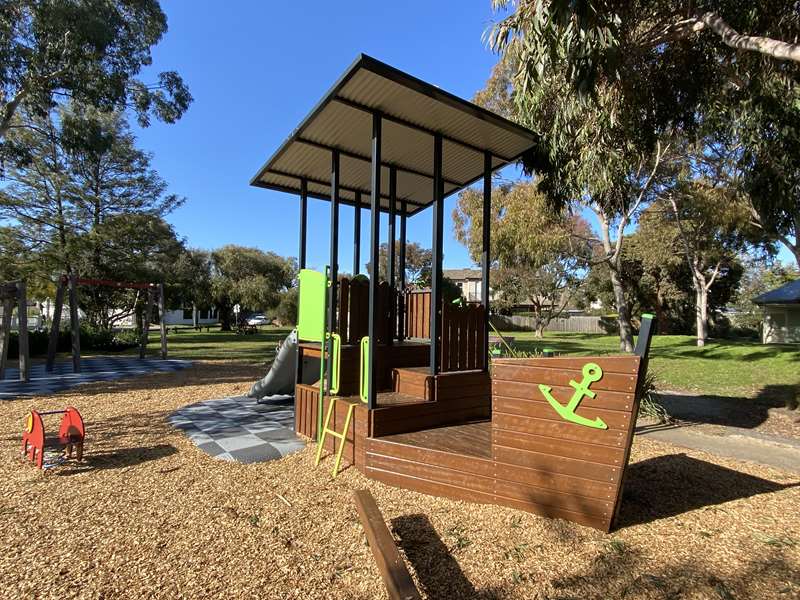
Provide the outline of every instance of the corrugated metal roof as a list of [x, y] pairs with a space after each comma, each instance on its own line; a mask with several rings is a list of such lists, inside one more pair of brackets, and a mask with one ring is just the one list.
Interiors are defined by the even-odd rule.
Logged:
[[752, 301], [757, 304], [787, 304], [800, 303], [800, 278], [759, 296]]
[[340, 151], [340, 200], [346, 204], [354, 204], [359, 193], [361, 206], [369, 207], [371, 180], [370, 176], [372, 113], [376, 111], [383, 115], [382, 133], [381, 206], [386, 211], [389, 206], [389, 165], [397, 168], [397, 198], [407, 202], [406, 213], [413, 214], [433, 202], [433, 135], [438, 132], [443, 138], [443, 172], [445, 195], [458, 191], [483, 177], [484, 151], [492, 152], [492, 168], [498, 168], [516, 160], [535, 145], [536, 139], [532, 132], [493, 113], [363, 54], [355, 61], [251, 181], [252, 185], [299, 194], [302, 178], [307, 180], [309, 196], [330, 200], [331, 156], [333, 149]]

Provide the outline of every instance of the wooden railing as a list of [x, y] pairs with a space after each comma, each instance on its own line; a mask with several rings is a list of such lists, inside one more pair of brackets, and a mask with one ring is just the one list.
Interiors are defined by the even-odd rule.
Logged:
[[430, 290], [407, 290], [403, 295], [405, 309], [404, 328], [404, 337], [409, 338], [415, 338], [430, 339], [430, 318], [431, 296]]
[[441, 372], [476, 370], [484, 368], [484, 356], [483, 349], [486, 343], [486, 324], [484, 307], [479, 304], [469, 304], [465, 306], [461, 306], [446, 302], [442, 306], [442, 320], [440, 366]]
[[[359, 344], [362, 337], [369, 335], [368, 329], [369, 317], [369, 281], [361, 278], [353, 280], [342, 278], [339, 282], [338, 313], [337, 331], [345, 344]], [[391, 292], [388, 283], [384, 281], [378, 284], [378, 317], [376, 338], [377, 343], [386, 343], [389, 339], [391, 330], [389, 297]]]

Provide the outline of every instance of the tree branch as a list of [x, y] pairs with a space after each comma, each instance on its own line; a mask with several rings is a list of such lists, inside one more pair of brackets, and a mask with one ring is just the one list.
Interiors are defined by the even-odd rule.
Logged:
[[757, 52], [779, 59], [800, 62], [800, 44], [793, 44], [767, 37], [741, 34], [728, 24], [718, 13], [710, 11], [687, 18], [670, 25], [657, 34], [645, 40], [648, 45], [655, 46], [671, 41], [686, 38], [707, 28], [718, 35], [726, 45], [737, 50], [743, 50]]

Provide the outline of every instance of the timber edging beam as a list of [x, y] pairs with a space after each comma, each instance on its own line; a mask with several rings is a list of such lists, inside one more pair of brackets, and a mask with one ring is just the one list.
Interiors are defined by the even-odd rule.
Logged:
[[419, 592], [398, 550], [393, 538], [373, 497], [368, 490], [355, 490], [353, 494], [358, 514], [379, 571], [387, 590], [389, 597], [393, 600], [422, 600]]

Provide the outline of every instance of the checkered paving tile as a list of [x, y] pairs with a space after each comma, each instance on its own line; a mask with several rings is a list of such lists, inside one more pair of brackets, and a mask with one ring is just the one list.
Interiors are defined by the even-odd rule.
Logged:
[[109, 381], [156, 372], [165, 372], [176, 371], [190, 366], [190, 361], [181, 360], [139, 359], [135, 357], [98, 357], [82, 359], [81, 364], [81, 373], [73, 373], [71, 361], [55, 363], [53, 372], [47, 374], [44, 363], [32, 364], [30, 382], [20, 382], [18, 368], [7, 368], [5, 380], [0, 380], [0, 400], [9, 400], [20, 397], [49, 395], [81, 384], [102, 381]]
[[305, 443], [294, 434], [293, 400], [287, 400], [261, 404], [247, 397], [234, 397], [207, 401], [183, 407], [171, 415], [168, 420], [172, 425], [181, 430], [203, 451], [218, 459], [246, 463], [262, 462], [277, 459], [303, 448]]

